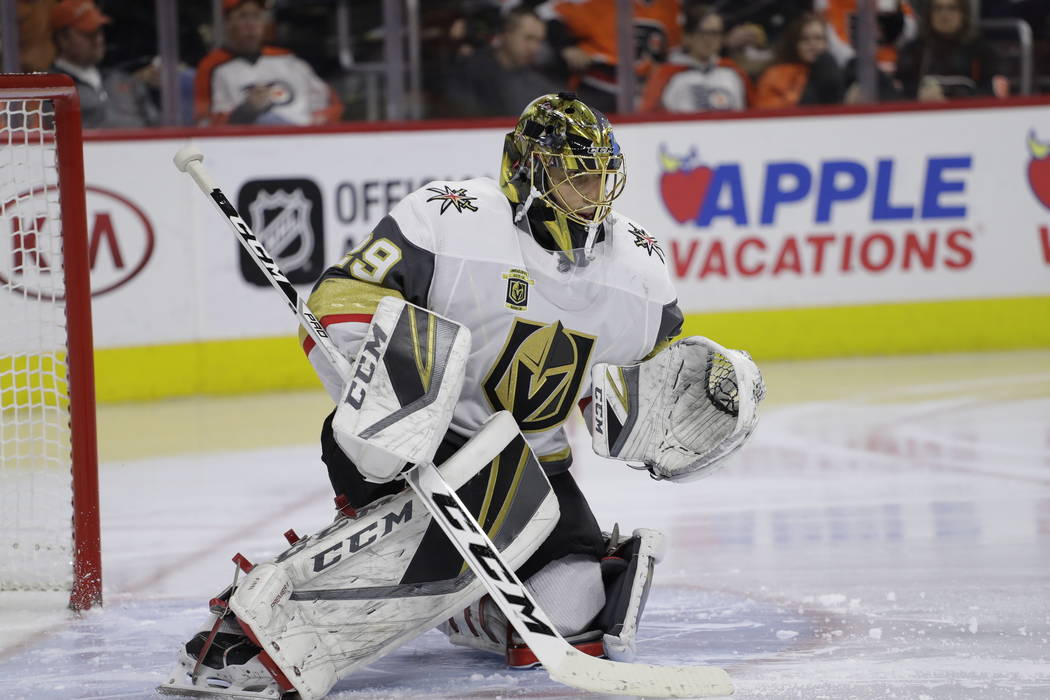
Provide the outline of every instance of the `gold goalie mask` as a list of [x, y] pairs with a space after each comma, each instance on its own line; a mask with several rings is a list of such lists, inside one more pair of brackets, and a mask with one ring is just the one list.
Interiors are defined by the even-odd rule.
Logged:
[[578, 250], [593, 245], [600, 225], [610, 212], [612, 203], [622, 191], [626, 180], [623, 155], [613, 135], [611, 124], [602, 113], [587, 106], [571, 92], [540, 96], [525, 108], [514, 130], [506, 135], [500, 177], [501, 189], [514, 205], [521, 204], [527, 211], [534, 236], [546, 248], [562, 252], [573, 261]]

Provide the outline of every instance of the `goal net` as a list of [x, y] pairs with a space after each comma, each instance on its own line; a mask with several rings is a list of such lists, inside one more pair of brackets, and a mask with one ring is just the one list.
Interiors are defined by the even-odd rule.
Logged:
[[53, 75], [0, 75], [0, 590], [69, 590], [71, 607], [79, 610], [101, 601], [101, 583], [89, 279], [80, 116], [76, 92], [69, 77]]

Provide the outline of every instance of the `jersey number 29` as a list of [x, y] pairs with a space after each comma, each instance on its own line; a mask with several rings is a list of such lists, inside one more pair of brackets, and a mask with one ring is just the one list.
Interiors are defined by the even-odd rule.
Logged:
[[403, 258], [400, 248], [386, 238], [379, 238], [369, 243], [365, 240], [366, 247], [359, 252], [354, 250], [351, 254], [354, 258], [349, 267], [350, 273], [357, 279], [377, 284], [381, 284], [392, 267]]

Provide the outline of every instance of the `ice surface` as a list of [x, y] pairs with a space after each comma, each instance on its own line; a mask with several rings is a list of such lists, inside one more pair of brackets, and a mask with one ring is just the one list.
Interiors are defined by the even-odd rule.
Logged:
[[[577, 476], [603, 526], [656, 527], [668, 535], [668, 556], [660, 566], [641, 631], [640, 660], [655, 663], [713, 663], [726, 666], [741, 698], [828, 700], [1050, 699], [1050, 352], [772, 364], [764, 367], [770, 394], [756, 436], [731, 464], [708, 480], [680, 485], [651, 482], [642, 474], [592, 456], [579, 426], [573, 426]], [[148, 698], [173, 664], [174, 651], [206, 618], [206, 600], [230, 581], [235, 551], [257, 562], [283, 549], [282, 531], [313, 532], [331, 519], [330, 492], [312, 440], [316, 425], [282, 438], [270, 427], [262, 449], [242, 449], [243, 438], [221, 437], [252, 430], [252, 411], [233, 411], [221, 400], [182, 405], [187, 417], [181, 424], [170, 404], [102, 410], [102, 511], [106, 606], [77, 618], [60, 610], [60, 597], [48, 594], [0, 594], [0, 698]], [[434, 631], [337, 685], [332, 698], [551, 698], [587, 695], [551, 682], [542, 671], [509, 672], [496, 657], [449, 646], [442, 635]], [[163, 417], [164, 455], [124, 447], [152, 417]], [[252, 397], [252, 410], [270, 416], [301, 396]], [[201, 415], [213, 411], [207, 445], [199, 442]]]

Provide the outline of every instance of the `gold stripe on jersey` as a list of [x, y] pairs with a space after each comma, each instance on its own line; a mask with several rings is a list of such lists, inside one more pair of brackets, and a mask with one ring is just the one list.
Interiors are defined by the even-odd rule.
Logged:
[[491, 463], [491, 467], [489, 471], [489, 477], [486, 488], [481, 507], [478, 513], [477, 519], [480, 525], [484, 523], [490, 508], [500, 466], [500, 457], [503, 455], [497, 455]]
[[[520, 451], [511, 481], [502, 497], [502, 503], [490, 526], [486, 530], [489, 539], [495, 539], [504, 523], [514, 502], [531, 451], [522, 439], [519, 444]], [[491, 507], [500, 469], [503, 464], [502, 459], [514, 443], [494, 458], [489, 466], [489, 475], [483, 500], [476, 519], [483, 527]], [[465, 561], [460, 570], [460, 576], [467, 571], [468, 566]]]
[[505, 521], [516, 496], [522, 477], [525, 472], [526, 465], [531, 452], [523, 440], [520, 447], [522, 447], [511, 483], [507, 490], [507, 494], [500, 509], [488, 531], [489, 539], [494, 539], [499, 532]]
[[[432, 379], [436, 352], [436, 324], [432, 316], [428, 313], [417, 313], [417, 309], [411, 305], [407, 307], [409, 315], [414, 357], [417, 371], [420, 377], [424, 392], [429, 391]], [[419, 328], [420, 324], [425, 325], [423, 329]], [[425, 335], [425, 339], [421, 337]]]
[[627, 391], [627, 383], [623, 373], [622, 367], [616, 366], [617, 377], [614, 377], [607, 368], [606, 373], [615, 396], [621, 405], [625, 412], [629, 411]]
[[563, 461], [569, 458], [571, 454], [571, 447], [567, 447], [559, 451], [538, 457], [538, 459], [541, 463], [558, 462]]
[[[311, 294], [307, 303], [310, 310], [323, 324], [326, 317], [337, 315], [373, 315], [381, 299], [388, 296], [404, 299], [398, 291], [347, 277], [333, 276], [322, 280]], [[299, 334], [300, 345], [304, 342], [307, 336], [306, 330], [300, 327]]]

